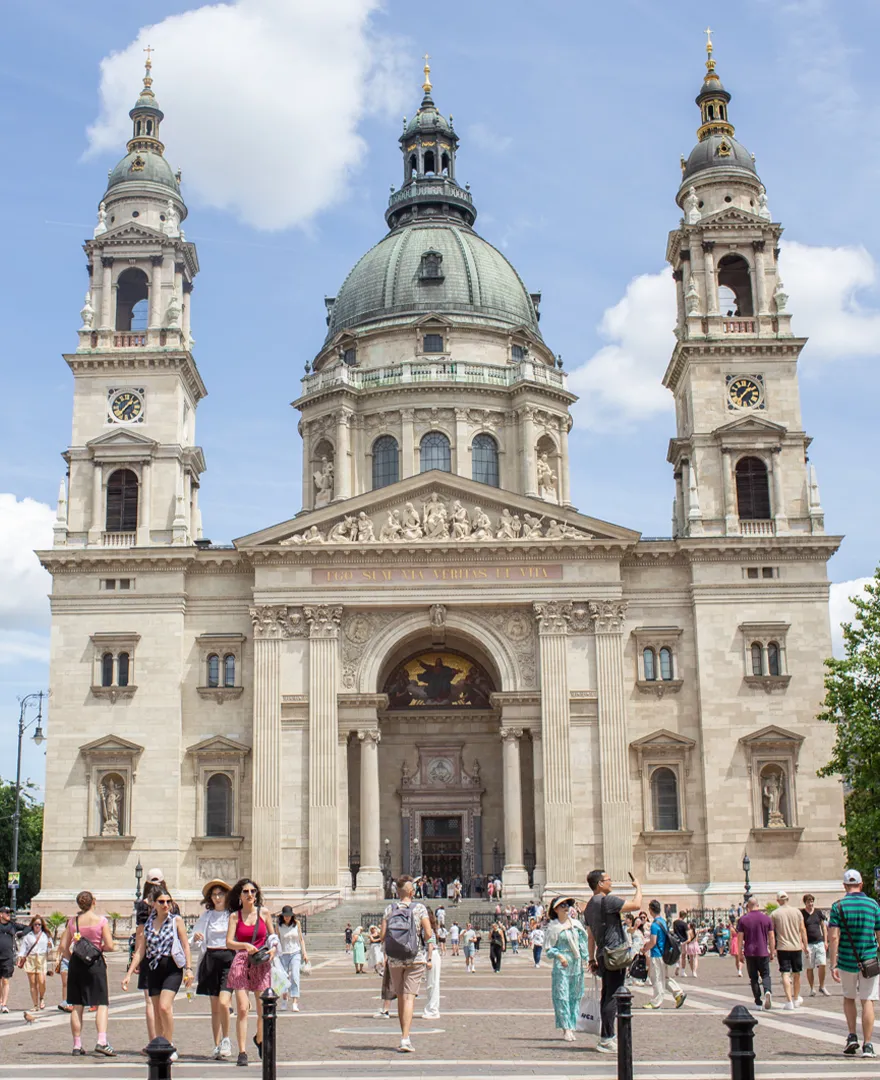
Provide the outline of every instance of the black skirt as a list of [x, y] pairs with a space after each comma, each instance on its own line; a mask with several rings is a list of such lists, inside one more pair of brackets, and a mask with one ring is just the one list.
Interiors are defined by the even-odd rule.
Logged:
[[235, 955], [234, 950], [216, 948], [207, 950], [199, 965], [198, 974], [197, 995], [216, 997], [222, 992], [227, 991], [227, 977]]
[[68, 970], [67, 1001], [70, 1005], [89, 1007], [94, 1006], [107, 1006], [109, 1001], [106, 963], [103, 954], [90, 966], [85, 965], [74, 953], [70, 958]]

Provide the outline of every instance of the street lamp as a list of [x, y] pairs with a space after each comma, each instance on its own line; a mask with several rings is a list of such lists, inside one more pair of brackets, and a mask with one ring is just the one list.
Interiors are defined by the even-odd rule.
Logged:
[[413, 843], [414, 859], [413, 876], [417, 878], [421, 876], [421, 859], [420, 842], [418, 837], [413, 837]]
[[742, 862], [742, 867], [745, 877], [744, 903], [747, 905], [751, 896], [750, 879], [750, 870], [751, 864], [750, 859], [747, 853], [745, 853]]
[[[24, 732], [33, 724], [37, 723], [33, 739], [38, 747], [46, 740], [41, 726], [42, 716], [42, 701], [45, 693], [41, 691], [27, 695], [20, 700], [20, 715], [18, 727], [17, 762], [15, 793], [15, 807], [13, 817], [13, 848], [9, 887], [13, 916], [17, 910], [19, 837], [20, 829], [21, 764]], [[26, 723], [25, 718], [27, 709], [35, 700], [39, 711], [34, 719]]]
[[135, 904], [140, 900], [141, 894], [141, 883], [144, 871], [139, 859], [134, 870], [136, 881]]

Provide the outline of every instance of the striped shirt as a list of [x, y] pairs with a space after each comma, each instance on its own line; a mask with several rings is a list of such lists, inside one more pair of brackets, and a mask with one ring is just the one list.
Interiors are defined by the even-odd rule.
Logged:
[[[880, 906], [876, 901], [862, 893], [851, 893], [832, 905], [828, 926], [840, 928], [837, 965], [839, 969], [853, 973], [858, 972], [858, 960], [864, 961], [875, 959], [878, 954], [876, 932], [880, 930]], [[856, 947], [858, 958], [854, 953], [850, 940], [850, 934]], [[849, 933], [844, 929], [843, 918], [845, 918]], [[843, 919], [840, 913], [842, 907]]]

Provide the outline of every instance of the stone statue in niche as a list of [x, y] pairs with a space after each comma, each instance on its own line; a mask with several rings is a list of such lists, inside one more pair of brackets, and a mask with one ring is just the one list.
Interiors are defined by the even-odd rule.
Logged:
[[784, 291], [784, 287], [781, 278], [777, 277], [777, 285], [774, 293], [774, 297], [776, 304], [777, 313], [781, 314], [786, 312], [788, 298], [788, 294]]
[[433, 604], [430, 609], [430, 621], [433, 629], [441, 629], [445, 628], [446, 620], [446, 607], [442, 604]]
[[767, 195], [765, 187], [762, 184], [759, 188], [758, 204], [757, 215], [761, 218], [770, 221], [772, 218], [769, 208]]
[[537, 480], [539, 496], [545, 499], [556, 501], [557, 495], [557, 476], [553, 471], [548, 459], [548, 454], [545, 450], [539, 455], [537, 463]]
[[81, 310], [80, 315], [83, 320], [81, 330], [91, 330], [94, 322], [95, 312], [92, 302], [91, 291], [87, 291], [83, 308]]
[[181, 308], [181, 304], [179, 299], [176, 294], [172, 293], [166, 309], [165, 321], [167, 329], [180, 329]]
[[322, 456], [320, 468], [313, 475], [316, 492], [315, 499], [315, 508], [320, 508], [329, 504], [333, 497], [334, 491], [334, 464], [326, 456]]
[[765, 811], [765, 828], [786, 828], [787, 824], [782, 809], [782, 804], [785, 788], [785, 777], [781, 769], [767, 769], [762, 775], [762, 798]]
[[169, 237], [175, 237], [180, 235], [181, 239], [184, 239], [183, 235], [179, 228], [179, 219], [172, 200], [170, 199], [166, 203], [165, 220], [162, 226], [162, 231]]
[[685, 292], [685, 303], [687, 314], [692, 315], [699, 313], [700, 299], [696, 283], [692, 274], [689, 275], [687, 288]]
[[119, 836], [122, 832], [121, 824], [123, 785], [119, 780], [112, 776], [108, 776], [102, 782], [100, 788], [102, 826], [101, 831], [101, 836]]
[[105, 202], [102, 201], [99, 206], [97, 223], [92, 236], [97, 237], [107, 232], [107, 226], [106, 221], [107, 215]]
[[699, 206], [699, 199], [697, 195], [695, 187], [691, 185], [683, 202], [684, 215], [685, 223], [691, 225], [696, 224], [700, 221], [701, 217]]

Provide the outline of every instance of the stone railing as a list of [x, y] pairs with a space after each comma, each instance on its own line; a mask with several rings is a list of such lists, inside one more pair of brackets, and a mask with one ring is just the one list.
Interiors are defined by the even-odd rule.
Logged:
[[744, 536], [771, 536], [775, 535], [775, 523], [769, 519], [740, 519], [740, 533]]
[[147, 339], [146, 331], [142, 332], [116, 333], [113, 340], [114, 347], [121, 348], [145, 347]]
[[104, 532], [102, 535], [102, 546], [107, 547], [132, 547], [136, 546], [136, 532]]
[[752, 319], [722, 319], [722, 329], [725, 334], [755, 334], [755, 321]]
[[405, 361], [399, 364], [376, 368], [360, 368], [337, 363], [319, 372], [305, 376], [302, 380], [303, 395], [310, 396], [340, 385], [344, 385], [363, 390], [378, 389], [400, 384], [427, 383], [446, 383], [511, 387], [521, 382], [538, 384], [563, 390], [567, 390], [567, 373], [548, 367], [539, 361], [526, 360], [514, 365], [503, 366], [483, 363], [456, 361], [445, 355], [436, 358]]

